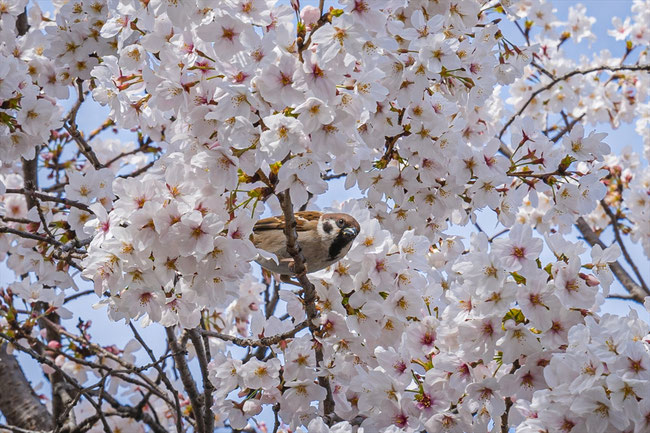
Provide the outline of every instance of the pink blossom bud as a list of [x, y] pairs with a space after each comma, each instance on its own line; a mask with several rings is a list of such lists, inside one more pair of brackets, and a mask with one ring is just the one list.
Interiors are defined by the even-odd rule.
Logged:
[[258, 401], [251, 399], [244, 401], [243, 410], [244, 414], [248, 415], [248, 416], [257, 414], [262, 411], [261, 410], [261, 405]]
[[62, 355], [58, 355], [55, 359], [54, 363], [59, 367], [62, 367], [66, 360], [66, 358]]
[[586, 283], [589, 287], [594, 287], [599, 285], [600, 283], [598, 279], [596, 279], [593, 275], [581, 273], [579, 275]]
[[320, 17], [320, 12], [318, 8], [310, 5], [306, 5], [302, 10], [300, 14], [301, 19], [307, 28], [309, 28], [313, 25], [317, 23], [317, 22]]
[[48, 347], [52, 349], [59, 349], [61, 348], [61, 344], [58, 341], [52, 340], [47, 343]]

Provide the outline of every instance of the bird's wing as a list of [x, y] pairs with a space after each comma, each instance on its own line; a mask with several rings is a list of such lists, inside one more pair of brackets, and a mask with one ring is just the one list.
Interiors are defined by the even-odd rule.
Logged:
[[[312, 229], [314, 224], [316, 224], [322, 213], [315, 211], [300, 211], [295, 213], [296, 222], [297, 222], [296, 231], [304, 231]], [[275, 216], [259, 220], [254, 226], [253, 231], [256, 232], [270, 230], [283, 230], [285, 226], [285, 221], [284, 216]]]
[[253, 228], [253, 231], [278, 230], [282, 230], [284, 227], [284, 218], [279, 216], [275, 217], [271, 217], [262, 219], [256, 222]]

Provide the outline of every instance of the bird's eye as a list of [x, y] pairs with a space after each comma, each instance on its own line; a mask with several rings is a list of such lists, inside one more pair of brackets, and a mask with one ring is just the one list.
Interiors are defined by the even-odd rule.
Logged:
[[345, 224], [345, 221], [343, 219], [339, 219], [337, 222], [337, 224], [339, 228], [343, 228]]

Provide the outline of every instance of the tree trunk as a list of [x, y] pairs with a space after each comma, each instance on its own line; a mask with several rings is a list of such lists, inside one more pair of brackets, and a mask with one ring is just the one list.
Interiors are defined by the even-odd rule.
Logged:
[[6, 344], [0, 344], [0, 384], [2, 384], [3, 392], [0, 392], [0, 411], [5, 416], [8, 425], [19, 427], [32, 430], [50, 430], [53, 428], [51, 415], [35, 393], [14, 356], [6, 353]]

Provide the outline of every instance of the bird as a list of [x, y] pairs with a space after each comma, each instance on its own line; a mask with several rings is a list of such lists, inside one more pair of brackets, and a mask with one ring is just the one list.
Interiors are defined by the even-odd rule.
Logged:
[[[352, 243], [360, 231], [360, 226], [356, 219], [349, 214], [341, 213], [324, 213], [317, 211], [299, 211], [294, 213], [296, 224], [297, 240], [305, 261], [306, 273], [312, 273], [325, 268], [335, 263], [345, 256], [351, 247]], [[259, 257], [256, 262], [269, 271], [285, 276], [295, 275], [293, 268], [293, 259], [286, 249], [285, 220], [284, 216], [275, 216], [259, 220], [253, 227], [253, 242], [256, 247], [276, 255], [278, 263], [271, 259]]]

